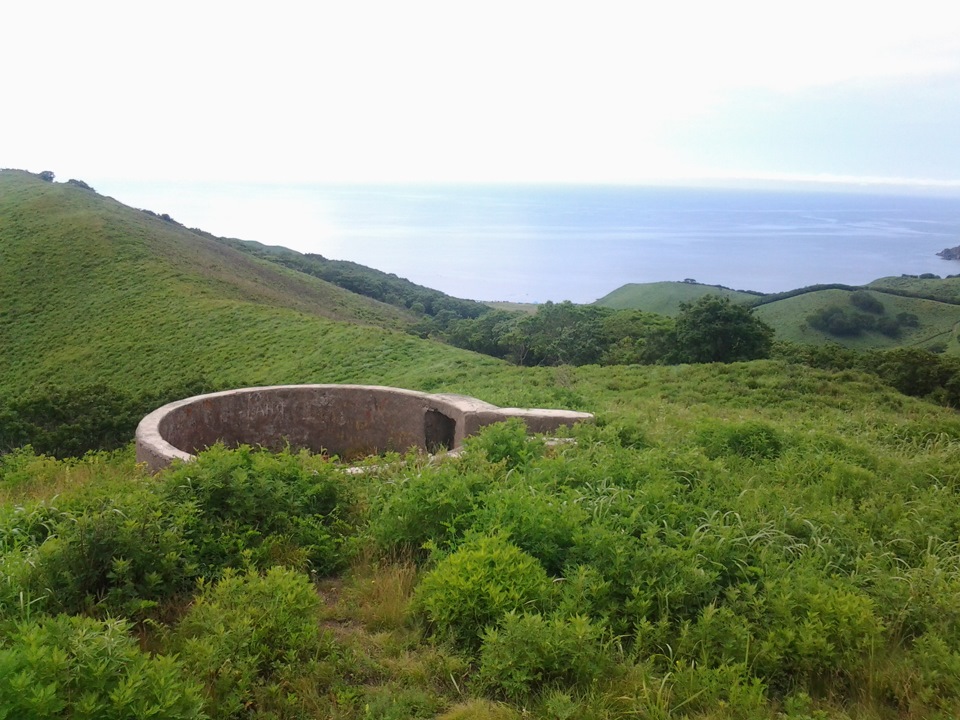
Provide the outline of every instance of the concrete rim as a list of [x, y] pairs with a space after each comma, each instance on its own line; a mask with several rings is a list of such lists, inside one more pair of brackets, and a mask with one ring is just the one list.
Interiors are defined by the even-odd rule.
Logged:
[[[515, 417], [523, 419], [529, 432], [551, 432], [560, 427], [593, 420], [593, 414], [563, 410], [515, 408], [501, 408], [472, 397], [452, 394], [434, 394], [386, 386], [342, 384], [302, 384], [250, 387], [203, 394], [168, 403], [143, 417], [136, 430], [136, 458], [155, 473], [176, 460], [193, 461], [197, 452], [221, 439], [229, 445], [246, 444], [276, 446], [286, 439], [293, 446], [318, 451], [330, 441], [335, 454], [340, 454], [337, 442], [372, 448], [371, 454], [391, 450], [428, 449], [431, 422], [438, 417], [447, 449], [454, 450], [461, 446], [464, 439], [486, 425]], [[305, 413], [289, 418], [290, 411]], [[260, 427], [264, 437], [256, 437]]]

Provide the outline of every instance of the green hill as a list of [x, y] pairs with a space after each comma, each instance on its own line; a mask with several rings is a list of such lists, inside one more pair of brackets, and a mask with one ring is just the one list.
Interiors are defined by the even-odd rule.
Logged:
[[172, 223], [70, 184], [45, 182], [25, 172], [0, 172], [0, 392], [11, 393], [43, 383], [70, 384], [105, 382], [124, 388], [172, 385], [185, 378], [204, 378], [217, 385], [320, 380], [384, 380], [395, 371], [391, 360], [398, 357], [410, 362], [423, 355], [463, 359], [467, 354], [414, 339], [404, 332], [417, 317], [315, 278], [257, 259]]
[[331, 260], [317, 254], [309, 253], [305, 254], [277, 246], [268, 246], [258, 242], [226, 238], [218, 238], [201, 231], [195, 231], [239, 250], [329, 282], [355, 293], [381, 301], [434, 319], [436, 327], [445, 327], [451, 320], [476, 317], [488, 311], [487, 305], [471, 300], [455, 298], [439, 291], [421, 286], [403, 278], [349, 261]]
[[736, 302], [748, 303], [756, 300], [757, 294], [720, 287], [691, 282], [679, 282], [668, 281], [662, 282], [631, 284], [625, 285], [597, 300], [594, 304], [615, 309], [633, 309], [665, 315], [674, 316], [679, 312], [681, 304], [692, 302], [706, 295], [712, 294], [727, 297]]
[[[857, 350], [884, 349], [899, 347], [922, 347], [960, 354], [960, 348], [955, 331], [960, 318], [960, 278], [883, 278], [865, 287], [867, 295], [880, 303], [872, 315], [874, 321], [887, 321], [886, 332], [867, 328], [860, 332], [832, 332], [814, 327], [809, 318], [820, 312], [843, 310], [850, 318], [857, 314], [870, 318], [871, 314], [861, 312], [849, 301], [858, 288], [842, 285], [818, 285], [782, 293], [762, 295], [691, 283], [667, 282], [625, 285], [597, 301], [598, 305], [619, 309], [636, 309], [668, 315], [676, 315], [681, 304], [709, 294], [716, 294], [755, 307], [757, 315], [775, 330], [777, 340], [816, 345], [837, 344]], [[906, 315], [907, 320], [896, 329], [891, 329], [891, 323]]]
[[[775, 329], [778, 340], [817, 345], [838, 344], [857, 350], [886, 349], [897, 347], [925, 347], [953, 353], [960, 352], [955, 330], [960, 320], [960, 306], [934, 300], [891, 294], [887, 292], [864, 291], [868, 297], [875, 299], [882, 311], [865, 313], [850, 302], [855, 291], [835, 289], [828, 289], [805, 293], [758, 305], [755, 310], [756, 314]], [[858, 315], [875, 321], [907, 316], [911, 319], [888, 334], [876, 329], [867, 329], [849, 334], [817, 329], [811, 321], [811, 316], [832, 310], [841, 309], [849, 316]]]
[[960, 277], [947, 277], [943, 278], [931, 277], [900, 276], [880, 278], [868, 284], [867, 288], [956, 304], [960, 304]]

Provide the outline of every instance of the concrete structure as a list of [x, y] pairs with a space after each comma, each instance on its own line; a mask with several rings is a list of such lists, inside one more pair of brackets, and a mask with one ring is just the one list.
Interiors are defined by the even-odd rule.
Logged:
[[277, 449], [287, 446], [331, 454], [349, 460], [390, 451], [403, 452], [413, 448], [429, 452], [452, 450], [485, 425], [516, 417], [523, 418], [530, 432], [546, 433], [593, 418], [592, 414], [560, 410], [501, 408], [473, 398], [459, 395], [425, 393], [389, 387], [354, 385], [294, 385], [247, 388], [196, 396], [165, 405], [143, 418], [136, 431], [136, 458], [155, 472], [177, 459], [191, 461], [197, 453], [219, 441], [231, 446], [242, 444]]

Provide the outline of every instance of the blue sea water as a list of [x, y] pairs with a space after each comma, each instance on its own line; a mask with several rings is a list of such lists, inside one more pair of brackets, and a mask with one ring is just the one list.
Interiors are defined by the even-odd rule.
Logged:
[[141, 205], [217, 234], [250, 239], [368, 265], [459, 297], [483, 300], [590, 302], [625, 284], [684, 279], [764, 292], [782, 291], [817, 283], [861, 284], [888, 275], [935, 273], [941, 276], [960, 272], [960, 263], [937, 258], [937, 251], [960, 244], [960, 198], [839, 193], [606, 186], [509, 186], [501, 185], [371, 186], [228, 186], [168, 189], [149, 196], [174, 205], [172, 209]]

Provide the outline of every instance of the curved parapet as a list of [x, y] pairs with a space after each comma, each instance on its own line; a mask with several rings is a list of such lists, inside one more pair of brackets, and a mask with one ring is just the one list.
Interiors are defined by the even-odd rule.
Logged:
[[531, 432], [551, 432], [562, 426], [592, 420], [592, 414], [561, 410], [501, 408], [471, 397], [447, 394], [432, 394], [381, 386], [349, 385], [292, 385], [246, 388], [195, 396], [165, 405], [143, 418], [136, 431], [136, 462], [145, 463], [154, 473], [177, 459], [191, 461], [197, 453], [219, 441], [229, 446], [244, 444], [279, 449], [288, 445], [350, 459], [392, 451], [403, 452], [413, 448], [432, 452], [457, 448], [481, 427], [515, 417], [523, 419]]

